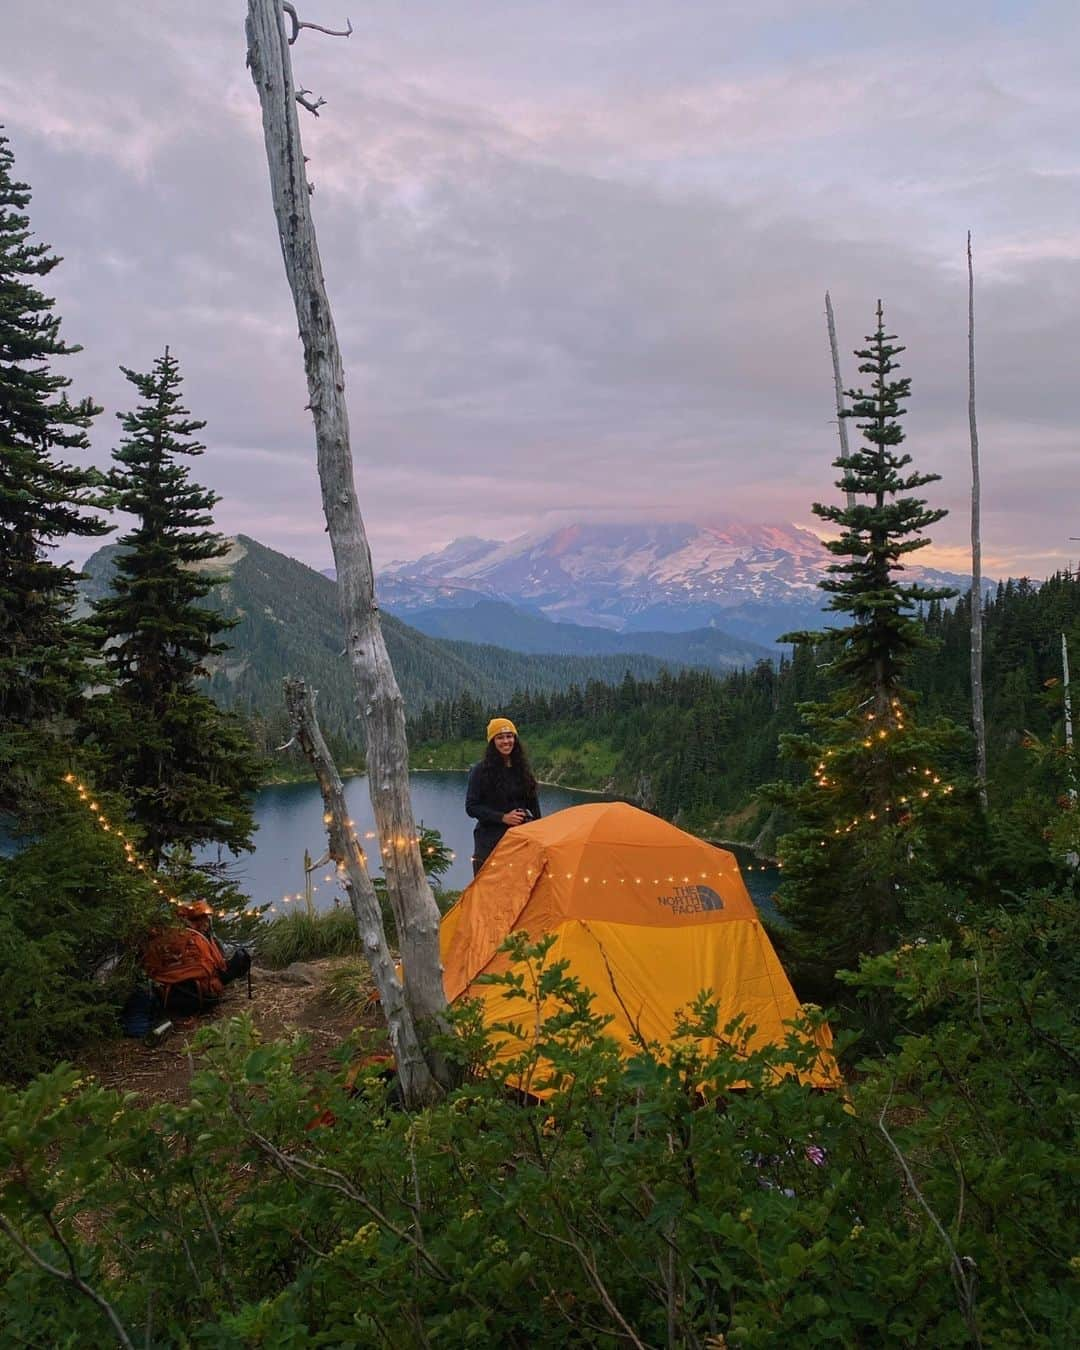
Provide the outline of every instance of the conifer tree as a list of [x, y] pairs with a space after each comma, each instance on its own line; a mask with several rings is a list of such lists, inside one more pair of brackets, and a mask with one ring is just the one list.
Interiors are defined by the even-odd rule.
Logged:
[[60, 461], [56, 453], [87, 448], [87, 428], [99, 410], [89, 398], [73, 404], [65, 392], [71, 381], [49, 368], [52, 360], [81, 350], [62, 341], [52, 301], [35, 284], [61, 262], [45, 244], [33, 243], [26, 210], [31, 190], [12, 177], [14, 158], [6, 137], [0, 134], [0, 810], [25, 818], [54, 779], [66, 721], [77, 704], [87, 680], [87, 661], [92, 649], [87, 628], [71, 621], [71, 610], [78, 573], [68, 562], [56, 562], [48, 555], [70, 537], [101, 535], [111, 527], [88, 509], [97, 503], [97, 474]]
[[788, 635], [787, 640], [816, 648], [834, 687], [831, 699], [800, 708], [809, 733], [784, 738], [784, 754], [807, 765], [808, 775], [800, 784], [773, 784], [767, 795], [792, 811], [797, 825], [780, 841], [784, 878], [777, 901], [788, 926], [782, 942], [802, 992], [819, 997], [835, 995], [834, 972], [857, 965], [861, 954], [884, 952], [908, 926], [924, 921], [939, 887], [941, 848], [955, 825], [955, 786], [944, 769], [959, 734], [951, 725], [920, 726], [904, 678], [915, 652], [927, 641], [914, 607], [946, 598], [953, 592], [904, 580], [904, 559], [930, 542], [921, 532], [946, 515], [913, 494], [939, 477], [911, 470], [911, 456], [898, 450], [904, 438], [900, 423], [911, 380], [894, 376], [902, 349], [886, 331], [879, 301], [876, 332], [868, 337], [859, 369], [872, 377], [869, 389], [846, 391], [866, 445], [834, 461], [842, 476], [837, 484], [852, 505], [813, 505], [814, 513], [841, 531], [825, 545], [836, 558], [820, 587], [830, 596], [827, 609], [851, 616], [846, 626]]
[[135, 411], [120, 415], [125, 437], [112, 454], [117, 465], [108, 476], [116, 507], [135, 518], [135, 527], [122, 538], [110, 595], [95, 606], [106, 644], [102, 653], [113, 687], [95, 702], [95, 722], [111, 782], [130, 797], [135, 820], [143, 827], [146, 852], [156, 866], [167, 850], [217, 842], [234, 851], [251, 847], [252, 819], [248, 795], [257, 784], [258, 764], [238, 719], [219, 710], [198, 685], [208, 674], [207, 662], [226, 649], [215, 637], [230, 624], [204, 602], [221, 579], [205, 566], [228, 553], [228, 543], [211, 529], [216, 495], [193, 482], [184, 459], [202, 454], [204, 447], [192, 438], [206, 423], [192, 419], [181, 402], [179, 365], [167, 347], [148, 375], [122, 368], [143, 400]]

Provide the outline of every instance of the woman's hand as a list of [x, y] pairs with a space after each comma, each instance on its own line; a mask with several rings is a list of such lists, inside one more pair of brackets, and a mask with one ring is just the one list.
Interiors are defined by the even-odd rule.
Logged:
[[527, 818], [527, 814], [523, 808], [516, 808], [515, 809], [503, 815], [501, 819], [504, 824], [508, 826], [516, 826], [524, 823]]

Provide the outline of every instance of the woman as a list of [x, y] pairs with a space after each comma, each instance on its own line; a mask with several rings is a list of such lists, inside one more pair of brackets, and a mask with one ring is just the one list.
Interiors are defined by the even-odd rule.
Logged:
[[474, 848], [473, 863], [474, 877], [507, 830], [541, 816], [535, 778], [530, 768], [524, 748], [518, 740], [516, 726], [508, 719], [496, 716], [487, 725], [487, 748], [483, 759], [470, 770], [466, 796], [466, 813], [478, 822], [474, 829]]

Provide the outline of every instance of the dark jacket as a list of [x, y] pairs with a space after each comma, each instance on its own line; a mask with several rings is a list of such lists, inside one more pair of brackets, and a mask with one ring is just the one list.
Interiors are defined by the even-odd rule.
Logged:
[[502, 820], [503, 815], [517, 808], [524, 808], [534, 820], [540, 818], [541, 813], [536, 791], [528, 792], [520, 776], [512, 770], [502, 768], [488, 769], [481, 761], [470, 770], [467, 787], [465, 808], [468, 815], [477, 821], [474, 831], [474, 867], [478, 866], [490, 853], [509, 828]]

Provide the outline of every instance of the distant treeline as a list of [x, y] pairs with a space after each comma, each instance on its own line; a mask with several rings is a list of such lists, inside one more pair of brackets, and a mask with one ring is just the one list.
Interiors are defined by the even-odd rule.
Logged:
[[[1043, 737], [1062, 724], [1062, 635], [1066, 635], [1074, 666], [1080, 666], [1080, 573], [1057, 572], [1039, 586], [1025, 578], [1000, 584], [984, 610], [984, 697], [992, 764], [995, 756], [999, 773], [1007, 762], [1012, 764], [1026, 732]], [[970, 718], [969, 656], [970, 650], [970, 597], [965, 595], [953, 607], [931, 606], [926, 618], [926, 632], [936, 645], [918, 656], [910, 684], [919, 694], [924, 713], [941, 713], [965, 724]]]
[[[779, 760], [779, 737], [799, 728], [798, 704], [824, 698], [829, 651], [825, 646], [797, 649], [795, 656], [723, 677], [695, 670], [639, 681], [628, 674], [617, 686], [593, 682], [551, 694], [518, 693], [498, 707], [519, 725], [540, 776], [624, 795], [695, 828], [732, 831], [760, 785], [796, 771]], [[987, 599], [984, 617], [984, 682], [991, 779], [1008, 784], [1010, 794], [1051, 789], [1044, 769], [1024, 743], [1031, 737], [1046, 739], [1062, 724], [1061, 633], [1069, 637], [1080, 670], [1080, 576], [1062, 571], [1038, 587], [1025, 579], [1004, 583]], [[910, 687], [918, 694], [924, 719], [943, 714], [964, 726], [970, 722], [970, 601], [967, 595], [951, 606], [931, 604], [923, 620], [930, 647], [919, 653], [910, 671]], [[494, 705], [469, 693], [428, 707], [410, 722], [410, 739], [420, 763], [425, 749], [458, 746], [462, 762], [475, 755]], [[605, 753], [575, 758], [576, 747], [600, 743]]]

